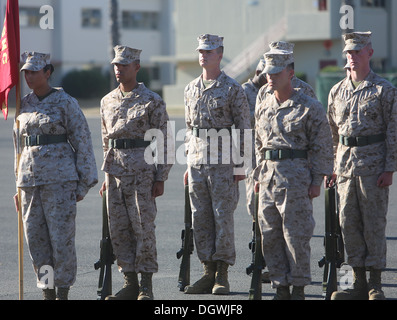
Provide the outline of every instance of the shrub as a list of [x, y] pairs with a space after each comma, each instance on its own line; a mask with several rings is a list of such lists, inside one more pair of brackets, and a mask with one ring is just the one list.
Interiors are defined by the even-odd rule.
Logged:
[[109, 92], [110, 81], [108, 76], [103, 73], [100, 68], [93, 68], [85, 70], [73, 70], [64, 76], [62, 82], [62, 86], [65, 91], [72, 96], [76, 98], [92, 98], [99, 97], [103, 96]]

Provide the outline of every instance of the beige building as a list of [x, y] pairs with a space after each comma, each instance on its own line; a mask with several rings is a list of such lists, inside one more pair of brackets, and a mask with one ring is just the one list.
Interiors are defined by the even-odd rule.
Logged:
[[[118, 0], [118, 15], [120, 31], [120, 43], [143, 49], [141, 65], [149, 71], [151, 89], [163, 91], [163, 97], [169, 107], [183, 107], [183, 91], [186, 84], [201, 73], [196, 50], [198, 35], [206, 33], [218, 34], [224, 37], [225, 49], [223, 67], [226, 73], [241, 83], [251, 77], [258, 60], [268, 49], [269, 42], [278, 40], [295, 42], [296, 72], [304, 73], [308, 82], [315, 87], [317, 74], [326, 65], [344, 66], [341, 36], [344, 31], [340, 24], [346, 13], [340, 13], [342, 4], [351, 3], [354, 9], [354, 29], [358, 31], [372, 30], [375, 53], [373, 64], [375, 69], [385, 71], [397, 66], [397, 0], [276, 0]], [[56, 69], [52, 83], [57, 86], [68, 71], [93, 66], [108, 68], [110, 56], [109, 15], [109, 0], [19, 0], [21, 32], [21, 51], [30, 50], [51, 53]], [[7, 0], [0, 0], [0, 18], [3, 19]], [[54, 12], [43, 11], [39, 11], [44, 6], [50, 6]], [[48, 20], [52, 15], [53, 21]]]
[[[25, 51], [51, 52], [52, 61], [56, 68], [52, 81], [54, 85], [59, 85], [63, 76], [71, 70], [96, 66], [109, 68], [111, 50], [109, 33], [110, 27], [110, 0], [19, 0], [21, 48], [21, 53]], [[151, 61], [152, 56], [173, 54], [173, 32], [171, 22], [173, 7], [173, 0], [118, 0], [118, 12], [120, 39], [119, 43], [144, 50], [141, 57], [141, 65], [148, 70], [151, 80], [151, 89], [161, 90], [163, 85], [172, 81], [174, 68], [168, 63], [164, 64]], [[7, 0], [0, 0], [0, 16], [3, 21]], [[24, 84], [24, 92], [28, 90]]]
[[176, 65], [175, 85], [164, 86], [163, 96], [168, 105], [183, 106], [183, 89], [189, 81], [200, 75], [201, 70], [198, 64], [198, 55], [195, 51], [197, 44], [196, 37], [201, 34], [208, 33], [224, 36], [225, 52], [223, 62], [224, 71], [241, 83], [245, 81], [253, 74], [256, 64], [263, 53], [269, 50], [268, 45], [270, 41], [285, 40], [295, 43], [296, 72], [304, 73], [308, 82], [315, 87], [316, 76], [323, 67], [330, 65], [342, 67], [345, 61], [342, 55], [342, 38], [341, 19], [348, 17], [344, 11], [341, 15], [341, 6], [348, 2], [352, 3], [354, 11], [354, 30], [359, 31], [372, 30], [375, 52], [373, 63], [376, 69], [397, 68], [397, 6], [397, 1], [387, 0], [355, 0], [351, 1], [327, 0], [201, 0], [175, 0], [174, 22], [175, 28], [175, 55], [171, 57], [154, 57], [154, 61], [168, 61]]

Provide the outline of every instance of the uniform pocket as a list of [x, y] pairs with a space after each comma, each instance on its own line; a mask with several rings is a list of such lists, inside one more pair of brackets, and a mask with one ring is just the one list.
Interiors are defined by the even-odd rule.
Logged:
[[134, 107], [128, 110], [127, 114], [127, 118], [130, 120], [135, 119], [139, 119], [146, 115], [146, 109], [143, 105], [142, 107]]
[[223, 119], [224, 117], [224, 108], [226, 104], [226, 103], [222, 97], [213, 97], [215, 98], [210, 98], [208, 102], [208, 107], [209, 113], [211, 118], [218, 119]]

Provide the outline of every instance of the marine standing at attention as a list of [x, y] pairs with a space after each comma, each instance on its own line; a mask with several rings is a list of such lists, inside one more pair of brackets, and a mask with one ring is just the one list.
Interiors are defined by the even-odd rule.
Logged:
[[[162, 195], [164, 191], [164, 184], [168, 177], [172, 164], [167, 164], [167, 152], [173, 141], [168, 138], [167, 123], [169, 119], [164, 102], [159, 95], [146, 88], [144, 84], [138, 82], [136, 78], [140, 67], [140, 50], [124, 46], [115, 46], [115, 57], [112, 61], [116, 78], [120, 85], [102, 99], [100, 112], [102, 124], [102, 138], [104, 154], [102, 169], [105, 173], [105, 180], [100, 191], [107, 190], [106, 195], [109, 218], [109, 227], [111, 239], [119, 270], [123, 273], [125, 282], [123, 288], [114, 296], [107, 297], [108, 300], [153, 300], [152, 275], [158, 271], [155, 229], [155, 220], [157, 212], [155, 198]], [[152, 141], [145, 141], [145, 134], [156, 129], [164, 139], [157, 139], [157, 143], [164, 141], [164, 145], [156, 145], [164, 151], [155, 166], [149, 146]], [[138, 272], [142, 277], [138, 283]]]
[[187, 85], [184, 96], [185, 106], [187, 163], [188, 167], [185, 177], [188, 181], [193, 220], [194, 238], [198, 256], [204, 267], [204, 276], [195, 283], [185, 288], [185, 293], [190, 294], [204, 293], [221, 294], [229, 294], [230, 290], [228, 279], [228, 266], [235, 264], [234, 224], [233, 214], [239, 200], [239, 189], [238, 182], [245, 178], [244, 168], [236, 168], [232, 154], [232, 141], [231, 136], [233, 124], [240, 137], [240, 157], [244, 151], [244, 129], [250, 129], [250, 119], [248, 102], [241, 85], [221, 71], [220, 66], [223, 55], [223, 38], [216, 35], [205, 34], [198, 38], [199, 63], [203, 71], [202, 75]]
[[[350, 68], [346, 78], [334, 86], [329, 94], [328, 116], [333, 138], [335, 164], [333, 182], [337, 182], [338, 191], [341, 228], [349, 265], [353, 268], [354, 281], [352, 289], [334, 293], [330, 298], [334, 300], [376, 300], [385, 299], [381, 284], [381, 272], [386, 266], [386, 219], [388, 208], [389, 188], [393, 181], [393, 174], [397, 168], [397, 89], [389, 82], [374, 73], [369, 66], [374, 52], [371, 41], [372, 32], [355, 32], [344, 35], [345, 50]], [[366, 274], [366, 269], [369, 269], [369, 283]]]
[[[20, 71], [24, 71], [27, 84], [33, 91], [22, 99], [20, 112], [16, 119], [19, 123], [19, 131], [15, 121], [14, 128], [14, 141], [16, 153], [20, 152], [19, 164], [15, 155], [16, 186], [21, 190], [21, 207], [26, 239], [35, 272], [38, 278], [38, 286], [43, 287], [44, 300], [67, 300], [69, 289], [75, 282], [77, 269], [75, 242], [75, 234], [76, 202], [82, 200], [90, 189], [98, 182], [97, 171], [89, 127], [77, 101], [66, 93], [62, 88], [54, 88], [49, 85], [49, 78], [54, 69], [50, 61], [50, 55], [36, 52], [25, 52], [22, 56], [24, 64]], [[46, 287], [40, 280], [43, 266], [51, 266], [54, 274], [54, 288]], [[19, 144], [21, 150], [16, 150]]]
[[[265, 54], [266, 67], [263, 72], [267, 74], [269, 93], [265, 95], [261, 103], [256, 105], [255, 118], [256, 148], [256, 158], [258, 166], [255, 171], [255, 177], [258, 182], [256, 189], [259, 193], [259, 203], [258, 216], [262, 237], [263, 254], [269, 271], [269, 278], [276, 291], [275, 300], [305, 300], [304, 287], [311, 283], [310, 264], [310, 242], [314, 228], [313, 209], [312, 200], [320, 195], [320, 190], [324, 176], [329, 175], [332, 171], [332, 139], [324, 108], [318, 101], [305, 94], [302, 90], [292, 87], [292, 81], [294, 74], [293, 66], [294, 58], [292, 53], [274, 48]], [[289, 287], [293, 286], [291, 294]]]

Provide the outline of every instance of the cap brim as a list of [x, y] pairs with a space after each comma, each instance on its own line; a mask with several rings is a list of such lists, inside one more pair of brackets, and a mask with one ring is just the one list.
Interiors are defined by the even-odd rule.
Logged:
[[347, 44], [344, 49], [343, 52], [352, 51], [359, 51], [363, 49], [366, 45], [350, 43], [351, 44]]
[[118, 64], [127, 65], [137, 60], [124, 59], [120, 58], [116, 58], [112, 60], [111, 64]]
[[214, 46], [208, 45], [199, 45], [196, 49], [196, 51], [203, 50], [209, 51], [212, 50], [219, 48], [221, 46], [212, 45]]
[[285, 69], [287, 67], [278, 66], [266, 65], [266, 66], [262, 72], [262, 74], [275, 74], [279, 73]]
[[45, 66], [42, 66], [29, 63], [25, 63], [20, 70], [21, 71], [27, 70], [32, 71], [38, 71], [42, 70]]

